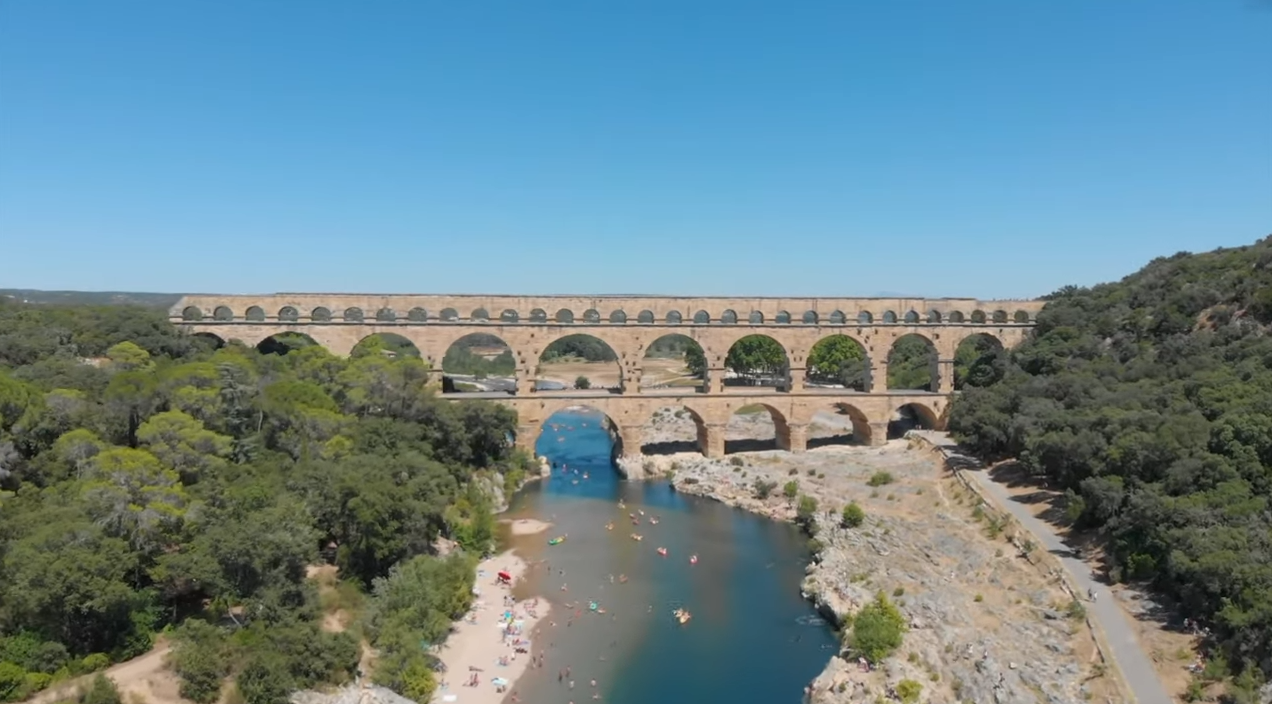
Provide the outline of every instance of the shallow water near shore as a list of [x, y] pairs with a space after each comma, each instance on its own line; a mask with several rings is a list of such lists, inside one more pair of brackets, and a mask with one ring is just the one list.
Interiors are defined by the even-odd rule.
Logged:
[[[809, 557], [805, 538], [793, 526], [777, 523], [704, 499], [675, 493], [667, 482], [624, 483], [610, 462], [610, 439], [597, 414], [557, 413], [536, 449], [558, 465], [550, 479], [532, 484], [515, 497], [508, 515], [553, 521], [548, 533], [508, 539], [528, 561], [547, 560], [532, 570], [520, 593], [543, 595], [553, 603], [552, 626], [545, 623], [536, 636], [535, 651], [547, 653], [544, 668], [529, 670], [514, 687], [525, 704], [583, 704], [599, 693], [602, 701], [628, 704], [723, 702], [801, 702], [803, 687], [822, 670], [836, 649], [833, 633], [798, 592]], [[677, 625], [671, 612], [682, 605], [693, 615], [688, 624]], [[557, 676], [568, 665], [576, 687], [571, 691]], [[548, 538], [568, 534], [561, 546], [547, 546]], [[642, 512], [638, 526], [627, 515]], [[593, 599], [604, 613], [589, 610]], [[667, 548], [667, 557], [656, 554], [658, 546]], [[688, 561], [694, 553], [700, 558], [695, 566]]]

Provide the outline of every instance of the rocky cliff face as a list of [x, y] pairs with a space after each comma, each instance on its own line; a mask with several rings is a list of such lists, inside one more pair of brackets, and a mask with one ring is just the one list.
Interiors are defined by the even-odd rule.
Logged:
[[[809, 684], [812, 703], [872, 702], [892, 692], [905, 679], [922, 685], [920, 701], [988, 704], [1117, 702], [1116, 687], [1092, 665], [1093, 641], [1083, 622], [1065, 617], [1068, 597], [1039, 569], [973, 514], [972, 503], [931, 454], [909, 449], [902, 440], [883, 448], [826, 448], [802, 455], [772, 452], [735, 455], [727, 461], [684, 455], [649, 458], [641, 465], [645, 474], [660, 475], [671, 469], [677, 491], [705, 496], [779, 520], [794, 520], [796, 503], [783, 497], [783, 485], [796, 480], [798, 493], [815, 497], [819, 505], [814, 521], [818, 553], [800, 588], [828, 620], [838, 624], [881, 591], [900, 607], [910, 626], [901, 650], [866, 672], [849, 651], [831, 659], [822, 674]], [[853, 499], [865, 510], [867, 521], [857, 529], [840, 526], [842, 507]], [[767, 499], [757, 497], [756, 481], [772, 482], [777, 486]], [[891, 482], [880, 478], [870, 481], [879, 471], [891, 474]]]

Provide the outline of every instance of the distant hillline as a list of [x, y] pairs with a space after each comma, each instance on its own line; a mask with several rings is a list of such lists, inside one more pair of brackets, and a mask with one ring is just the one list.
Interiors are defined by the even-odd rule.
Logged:
[[[0, 289], [0, 296], [34, 304], [88, 305], [136, 305], [159, 308], [170, 308], [184, 295], [217, 295], [206, 294], [100, 291], [49, 291], [33, 289]], [[706, 298], [726, 297], [731, 298], [774, 298], [770, 296], [697, 296], [638, 294], [611, 294], [535, 294], [548, 297], [645, 298], [701, 297]], [[929, 297], [890, 292], [882, 292], [872, 296], [842, 296], [846, 298], [925, 298]], [[276, 294], [260, 294], [265, 295], [313, 295], [317, 293], [328, 293], [332, 295], [355, 295], [378, 296], [411, 295], [407, 294], [343, 294], [328, 292], [283, 292]], [[495, 295], [491, 294], [455, 294], [466, 296]], [[814, 298], [822, 296], [796, 296], [795, 298]]]

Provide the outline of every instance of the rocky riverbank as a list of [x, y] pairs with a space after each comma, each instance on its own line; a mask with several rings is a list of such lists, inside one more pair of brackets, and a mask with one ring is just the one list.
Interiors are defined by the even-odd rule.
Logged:
[[[1124, 701], [1099, 660], [1091, 634], [1081, 619], [1070, 616], [1071, 600], [1034, 560], [1011, 545], [1000, 527], [974, 510], [973, 498], [946, 472], [935, 454], [896, 440], [884, 447], [827, 447], [799, 455], [777, 452], [755, 452], [713, 461], [691, 453], [646, 458], [642, 465], [649, 474], [672, 473], [677, 490], [711, 498], [779, 520], [795, 520], [796, 501], [784, 497], [784, 484], [797, 481], [797, 493], [815, 497], [819, 507], [814, 519], [819, 558], [809, 567], [801, 589], [826, 617], [838, 623], [882, 591], [898, 606], [911, 625], [900, 650], [870, 671], [861, 671], [854, 656], [834, 657], [811, 685], [813, 703], [873, 702], [908, 679], [922, 685], [921, 701], [965, 701], [1002, 704], [1037, 701], [1052, 704]], [[859, 528], [841, 527], [841, 511], [849, 501], [856, 501], [867, 514]], [[756, 482], [768, 482], [776, 486], [767, 498], [759, 498]]]

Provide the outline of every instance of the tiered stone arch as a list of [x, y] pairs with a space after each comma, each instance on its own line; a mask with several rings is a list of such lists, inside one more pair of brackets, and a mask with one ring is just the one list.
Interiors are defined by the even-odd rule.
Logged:
[[[809, 450], [821, 446], [839, 444], [870, 445], [874, 436], [878, 430], [872, 426], [871, 419], [861, 407], [855, 403], [830, 397], [823, 401], [812, 400], [800, 407], [793, 421], [796, 427], [804, 427], [807, 434], [806, 446]], [[845, 417], [851, 422], [851, 439], [845, 438], [846, 433], [830, 433], [826, 435], [819, 435], [813, 432], [819, 414], [828, 411]]]
[[681, 425], [686, 420], [693, 424], [693, 440], [678, 438], [667, 440], [655, 441], [646, 434], [640, 447], [641, 454], [646, 455], [696, 451], [706, 455], [710, 442], [707, 420], [688, 403], [673, 400], [654, 409], [648, 420], [656, 426]]
[[[517, 433], [517, 446], [533, 448], [537, 446], [539, 440], [546, 432], [549, 420], [557, 413], [575, 408], [584, 409], [598, 415], [614, 440], [613, 456], [632, 455], [639, 455], [643, 437], [643, 424], [638, 424], [615, 417], [611, 409], [600, 403], [589, 403], [585, 400], [571, 399], [553, 399], [541, 401], [529, 414], [519, 409], [519, 425]], [[533, 440], [522, 439], [522, 433], [533, 432]]]
[[532, 366], [537, 365], [542, 355], [553, 343], [570, 336], [582, 335], [594, 338], [606, 344], [616, 354], [619, 371], [620, 389], [639, 389], [641, 371], [640, 363], [643, 356], [632, 350], [632, 340], [622, 336], [620, 332], [600, 327], [587, 327], [579, 329], [568, 327], [554, 327], [545, 329], [542, 333], [533, 332], [529, 333], [529, 339], [523, 344], [527, 349], [528, 356], [533, 358]]

